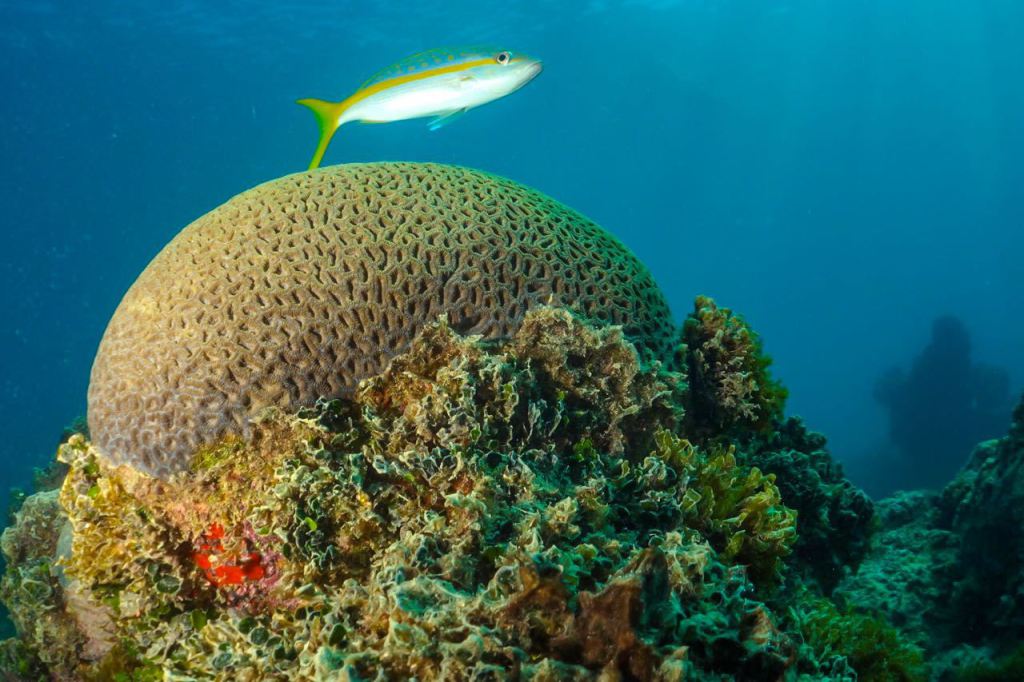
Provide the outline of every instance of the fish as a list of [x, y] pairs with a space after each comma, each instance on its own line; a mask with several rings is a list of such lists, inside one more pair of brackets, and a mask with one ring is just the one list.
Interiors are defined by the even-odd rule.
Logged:
[[320, 138], [308, 169], [318, 168], [335, 132], [340, 126], [353, 121], [368, 123], [383, 123], [431, 116], [428, 128], [434, 130], [447, 125], [469, 110], [511, 94], [535, 78], [543, 68], [541, 60], [523, 54], [492, 47], [469, 47], [465, 48], [442, 48], [421, 52], [405, 58], [371, 76], [351, 95], [339, 103], [312, 98], [298, 99], [297, 103], [310, 109], [318, 122]]

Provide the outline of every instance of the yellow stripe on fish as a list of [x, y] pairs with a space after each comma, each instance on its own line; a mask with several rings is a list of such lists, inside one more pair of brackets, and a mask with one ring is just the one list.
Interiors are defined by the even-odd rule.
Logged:
[[360, 91], [378, 82], [391, 79], [402, 75], [447, 64], [458, 63], [485, 58], [489, 58], [502, 52], [502, 48], [488, 45], [479, 46], [435, 48], [410, 55], [376, 72], [359, 86]]
[[320, 139], [309, 168], [317, 168], [336, 130], [343, 124], [353, 121], [380, 123], [424, 117], [434, 117], [429, 127], [436, 130], [468, 110], [505, 96], [519, 89], [540, 73], [542, 66], [539, 60], [509, 51], [492, 48], [463, 48], [458, 51], [446, 49], [432, 50], [409, 56], [371, 76], [358, 90], [340, 103], [311, 98], [297, 100], [314, 113], [320, 129]]

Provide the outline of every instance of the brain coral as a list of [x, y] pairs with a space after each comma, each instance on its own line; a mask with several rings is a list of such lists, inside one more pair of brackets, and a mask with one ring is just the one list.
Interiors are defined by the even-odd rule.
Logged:
[[381, 371], [395, 354], [403, 351], [418, 330], [444, 313], [458, 332], [494, 337], [511, 335], [528, 308], [545, 303], [568, 306], [595, 320], [619, 324], [644, 353], [665, 358], [672, 344], [672, 324], [666, 302], [647, 270], [625, 247], [589, 219], [546, 196], [511, 181], [469, 169], [430, 164], [376, 163], [338, 166], [284, 177], [243, 193], [190, 224], [159, 253], [126, 294], [108, 326], [93, 366], [88, 399], [89, 426], [95, 442], [107, 458], [161, 477], [182, 469], [195, 449], [228, 432], [248, 433], [249, 417], [268, 405], [288, 409], [313, 403], [318, 397], [348, 395], [360, 380]]

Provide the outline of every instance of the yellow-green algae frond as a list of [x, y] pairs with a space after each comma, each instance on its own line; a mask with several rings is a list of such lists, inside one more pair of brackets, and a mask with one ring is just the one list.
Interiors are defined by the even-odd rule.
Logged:
[[682, 359], [691, 384], [687, 402], [691, 431], [698, 436], [742, 435], [743, 431], [769, 432], [781, 418], [788, 392], [768, 371], [772, 361], [763, 351], [761, 339], [740, 316], [729, 309], [720, 307], [709, 297], [697, 296], [693, 311], [684, 322], [682, 332]]
[[816, 671], [814, 660], [797, 663], [801, 650], [768, 604], [796, 536], [797, 517], [781, 500], [773, 476], [747, 466], [730, 446], [697, 447], [685, 438], [686, 376], [643, 363], [617, 327], [594, 327], [562, 309], [542, 308], [529, 313], [515, 336], [499, 343], [459, 335], [442, 321], [426, 327], [384, 373], [363, 382], [353, 400], [324, 401], [295, 415], [265, 413], [249, 439], [228, 438], [195, 454], [190, 469], [165, 482], [105, 462], [81, 435], [62, 446], [59, 457], [71, 467], [60, 490], [32, 496], [3, 538], [8, 564], [1, 594], [18, 618], [19, 637], [2, 644], [0, 664], [59, 679], [114, 680], [159, 679], [284, 680], [317, 679], [688, 679], [767, 678], [795, 670]]

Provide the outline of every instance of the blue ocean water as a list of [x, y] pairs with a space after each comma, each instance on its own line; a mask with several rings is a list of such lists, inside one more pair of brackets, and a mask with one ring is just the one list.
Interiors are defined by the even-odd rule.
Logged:
[[[433, 133], [420, 121], [342, 128], [325, 163], [403, 159], [463, 164], [502, 174], [538, 188], [589, 215], [619, 237], [650, 267], [680, 320], [701, 292], [743, 313], [762, 337], [790, 394], [789, 410], [829, 436], [833, 451], [860, 484], [875, 492], [922, 482], [889, 469], [897, 443], [877, 386], [891, 366], [908, 368], [930, 341], [934, 319], [950, 314], [959, 320], [973, 360], [1006, 385], [1006, 401], [1024, 385], [1024, 170], [1024, 4], [1014, 0], [678, 1], [489, 3], [229, 2], [0, 2], [0, 276], [5, 322], [0, 328], [0, 489], [23, 484], [50, 459], [62, 427], [84, 411], [90, 363], [105, 325], [124, 291], [158, 250], [191, 220], [253, 184], [305, 168], [316, 140], [313, 118], [292, 101], [299, 97], [343, 98], [374, 71], [414, 51], [449, 44], [498, 43], [542, 57], [546, 71], [525, 89]], [[942, 399], [972, 383], [970, 368], [943, 375], [947, 367], [965, 362], [962, 342], [945, 356], [942, 345], [918, 365], [936, 368], [911, 419], [923, 424], [958, 422], [972, 398]], [[973, 428], [972, 436], [998, 436], [1004, 425]]]

